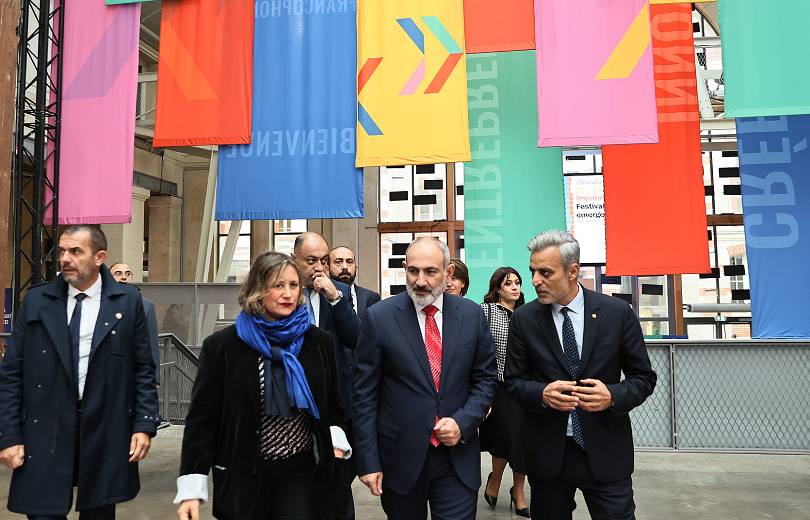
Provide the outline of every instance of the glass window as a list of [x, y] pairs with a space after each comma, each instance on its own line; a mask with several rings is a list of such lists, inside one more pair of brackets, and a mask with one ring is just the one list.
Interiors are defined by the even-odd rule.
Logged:
[[379, 181], [380, 199], [380, 222], [409, 222], [413, 220], [413, 209], [412, 205], [413, 189], [413, 166], [408, 165], [395, 167], [380, 167]]
[[246, 279], [250, 266], [250, 227], [251, 221], [220, 221], [218, 224], [218, 252], [217, 265], [221, 264], [227, 242], [228, 235], [231, 227], [235, 222], [239, 223], [240, 227], [235, 249], [230, 267], [225, 281], [229, 283], [241, 283]]
[[464, 163], [455, 163], [455, 192], [455, 219], [459, 221], [464, 221]]
[[405, 290], [405, 271], [401, 264], [405, 259], [405, 250], [413, 239], [413, 234], [409, 233], [381, 233], [380, 238], [381, 296], [383, 299], [395, 294], [397, 294]]
[[445, 183], [447, 175], [445, 163], [434, 165], [419, 165], [415, 166], [413, 203], [414, 207], [414, 222], [429, 222], [447, 219], [447, 192]]
[[274, 229], [274, 239], [273, 250], [277, 252], [288, 254], [292, 254], [294, 242], [296, 237], [307, 230], [307, 219], [296, 219], [294, 220], [275, 220], [273, 225]]

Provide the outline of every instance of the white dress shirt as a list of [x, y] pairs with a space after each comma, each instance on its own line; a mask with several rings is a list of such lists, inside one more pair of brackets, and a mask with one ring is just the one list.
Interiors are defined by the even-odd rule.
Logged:
[[313, 289], [308, 290], [312, 311], [314, 315], [315, 325], [319, 327], [320, 307], [320, 294]]
[[94, 331], [100, 308], [102, 285], [102, 279], [99, 275], [95, 282], [86, 291], [80, 291], [68, 283], [67, 313], [68, 327], [77, 301], [75, 296], [83, 292], [87, 297], [82, 301], [81, 315], [78, 372], [78, 398], [82, 399], [86, 378], [89, 359]]
[[[574, 329], [579, 357], [582, 358], [582, 349], [584, 333], [584, 326], [585, 320], [584, 313], [584, 293], [579, 284], [577, 286], [578, 292], [572, 301], [566, 306], [569, 310], [568, 315], [571, 320]], [[562, 329], [564, 320], [564, 316], [561, 311], [563, 305], [556, 303], [552, 303], [552, 314], [560, 345], [563, 345], [563, 336]], [[569, 415], [566, 436], [573, 436], [570, 414]]]
[[[438, 309], [434, 316], [434, 317], [440, 336], [442, 336], [443, 312], [443, 295], [440, 295], [435, 301], [431, 303], [433, 305]], [[415, 304], [417, 318], [423, 340], [423, 342], [426, 342], [426, 323], [427, 315], [423, 311], [426, 306], [430, 304], [420, 306]]]
[[358, 312], [358, 306], [357, 308], [358, 302], [356, 290], [356, 285], [351, 283], [350, 288], [351, 294], [353, 307], [356, 315]]

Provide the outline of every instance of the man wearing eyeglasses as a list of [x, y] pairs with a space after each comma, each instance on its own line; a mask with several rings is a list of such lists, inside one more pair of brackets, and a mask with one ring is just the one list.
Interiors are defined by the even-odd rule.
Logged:
[[[158, 329], [154, 305], [152, 301], [142, 297], [143, 305], [146, 318], [149, 335], [150, 346], [156, 369], [156, 385], [159, 389], [160, 383], [160, 355], [158, 335]], [[127, 263], [120, 262], [112, 265], [110, 271], [115, 281], [125, 284], [133, 284], [133, 273], [131, 268]], [[170, 424], [160, 420], [160, 428], [166, 427]]]
[[[354, 310], [350, 287], [342, 282], [329, 279], [329, 248], [325, 239], [317, 233], [305, 232], [296, 238], [291, 258], [300, 269], [305, 293], [305, 303], [308, 307], [311, 323], [332, 333], [338, 340], [342, 347], [337, 349], [336, 359], [339, 369], [339, 391], [341, 402], [346, 412], [347, 423], [351, 424], [353, 409], [352, 405], [353, 381], [352, 367], [345, 353], [345, 349], [356, 350], [360, 324], [359, 319]], [[346, 461], [338, 461], [335, 511], [337, 520], [352, 520], [354, 516], [354, 509], [350, 483], [352, 479], [341, 477], [351, 472], [351, 467], [347, 466]]]

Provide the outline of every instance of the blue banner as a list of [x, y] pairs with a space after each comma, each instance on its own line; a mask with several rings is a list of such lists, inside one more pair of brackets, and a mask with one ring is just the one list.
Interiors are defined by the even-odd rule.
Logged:
[[218, 183], [216, 211], [216, 220], [253, 220], [323, 218], [354, 218], [363, 216], [363, 171], [355, 167], [356, 83], [356, 0], [334, 2], [258, 0], [255, 4], [252, 143], [248, 145], [220, 146], [219, 151]]
[[737, 127], [745, 232], [751, 290], [752, 318], [752, 336], [756, 338], [810, 338], [810, 322], [807, 318], [806, 306], [810, 297], [810, 285], [806, 263], [810, 255], [810, 151], [808, 147], [810, 136], [810, 115], [795, 116], [744, 118], [737, 119]]

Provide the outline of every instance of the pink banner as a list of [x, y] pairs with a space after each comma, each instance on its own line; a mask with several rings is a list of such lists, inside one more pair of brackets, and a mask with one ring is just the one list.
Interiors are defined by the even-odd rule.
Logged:
[[539, 123], [538, 146], [577, 146], [658, 142], [648, 0], [535, 0], [535, 26], [537, 47], [538, 101]]
[[[134, 154], [134, 134], [137, 88], [140, 3], [106, 7], [104, 2], [69, 2], [65, 11], [63, 38], [61, 129], [59, 152], [59, 179], [58, 222], [63, 225], [84, 223], [93, 224], [129, 223], [131, 219], [131, 201]], [[49, 162], [49, 173], [53, 170]]]

